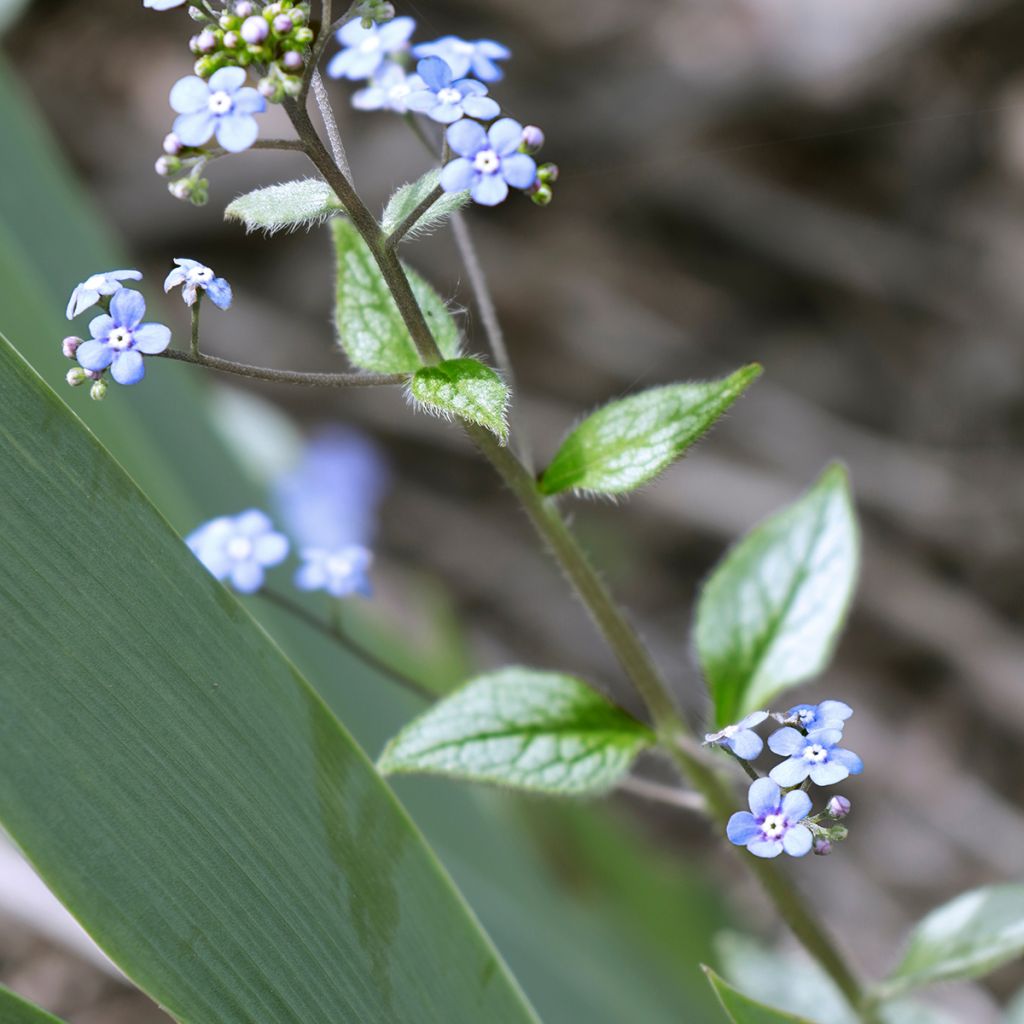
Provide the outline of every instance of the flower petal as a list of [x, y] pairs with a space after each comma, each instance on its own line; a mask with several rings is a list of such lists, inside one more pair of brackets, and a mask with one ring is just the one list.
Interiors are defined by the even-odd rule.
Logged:
[[336, 37], [339, 43], [346, 47], [352, 47], [356, 46], [374, 33], [376, 28], [364, 28], [360, 18], [356, 17], [346, 23], [338, 30]]
[[471, 161], [460, 157], [446, 164], [440, 173], [439, 182], [444, 192], [459, 192], [468, 189], [476, 176], [476, 172]]
[[452, 73], [450, 67], [442, 58], [435, 56], [430, 56], [419, 61], [416, 69], [428, 88], [435, 93], [452, 83]]
[[107, 314], [101, 314], [90, 321], [89, 328], [91, 334], [94, 339], [105, 340], [108, 335], [115, 326], [114, 320]]
[[262, 587], [265, 576], [263, 568], [256, 561], [251, 560], [237, 563], [230, 571], [230, 581], [235, 590], [244, 594], [254, 593]]
[[180, 114], [174, 121], [173, 129], [183, 144], [187, 146], [201, 146], [206, 144], [213, 135], [217, 120], [207, 107], [197, 112]]
[[829, 762], [839, 764], [845, 767], [851, 775], [861, 774], [863, 770], [863, 763], [861, 758], [853, 752], [842, 748], [835, 748], [830, 753], [829, 758]]
[[778, 786], [769, 778], [760, 778], [753, 782], [749, 788], [748, 795], [748, 801], [751, 811], [755, 816], [760, 818], [777, 811], [780, 805], [781, 794]]
[[138, 352], [150, 355], [159, 354], [166, 350], [171, 340], [171, 330], [164, 325], [156, 323], [146, 323], [138, 327], [133, 333], [134, 347]]
[[471, 193], [474, 200], [481, 205], [491, 206], [498, 205], [508, 196], [508, 185], [502, 177], [496, 174], [486, 174], [480, 176], [471, 187]]
[[145, 374], [145, 369], [143, 357], [139, 352], [132, 350], [120, 351], [114, 356], [111, 366], [111, 374], [115, 381], [123, 385], [133, 385], [142, 380]]
[[843, 702], [834, 700], [827, 700], [820, 703], [817, 708], [817, 720], [823, 723], [828, 722], [843, 722], [852, 716], [853, 710], [849, 705]]
[[819, 786], [833, 785], [847, 778], [851, 772], [845, 766], [834, 761], [829, 761], [810, 767], [809, 774], [812, 781]]
[[417, 112], [428, 112], [438, 105], [438, 100], [436, 94], [432, 91], [428, 89], [414, 91], [408, 95], [405, 102], [407, 109]]
[[452, 103], [435, 103], [437, 104], [427, 111], [428, 116], [437, 123], [446, 124], [451, 124], [458, 121], [463, 115], [463, 111], [460, 104]]
[[747, 844], [747, 848], [750, 853], [758, 857], [765, 859], [775, 858], [783, 852], [783, 842], [777, 839], [773, 840], [754, 840]]
[[761, 724], [769, 717], [768, 712], [763, 710], [753, 712], [745, 717], [737, 724], [740, 729], [751, 729], [755, 728]]
[[236, 92], [244, 85], [247, 75], [243, 68], [235, 66], [228, 66], [220, 69], [213, 74], [209, 80], [209, 88], [211, 92], [223, 91], [231, 94]]
[[783, 797], [781, 808], [783, 814], [789, 822], [794, 823], [798, 822], [807, 816], [812, 808], [812, 803], [808, 794], [802, 790], [794, 790]]
[[385, 107], [387, 99], [387, 95], [384, 89], [378, 86], [371, 86], [354, 92], [351, 98], [351, 104], [355, 109], [364, 110], [379, 110]]
[[289, 550], [289, 543], [285, 535], [275, 532], [271, 532], [259, 536], [254, 542], [254, 557], [262, 566], [273, 566], [278, 564], [286, 558]]
[[802, 751], [807, 744], [807, 739], [796, 729], [789, 727], [785, 727], [773, 733], [768, 740], [768, 746], [772, 752], [782, 755], [791, 755]]
[[462, 106], [466, 113], [472, 117], [482, 120], [490, 120], [498, 116], [500, 109], [500, 105], [488, 96], [469, 95], [462, 101]]
[[809, 731], [805, 742], [810, 743], [816, 743], [826, 747], [833, 747], [842, 740], [842, 729], [828, 728], [826, 729], [817, 729]]
[[315, 560], [307, 563], [298, 569], [294, 578], [295, 585], [298, 589], [307, 591], [323, 589], [327, 584], [327, 573], [321, 560]]
[[132, 289], [121, 288], [112, 296], [110, 304], [110, 315], [116, 326], [132, 329], [138, 325], [145, 314], [146, 306], [142, 294]]
[[205, 289], [208, 296], [213, 303], [219, 308], [223, 310], [229, 309], [231, 305], [233, 297], [231, 286], [224, 278], [215, 278], [208, 282]]
[[502, 175], [510, 186], [521, 189], [526, 189], [533, 185], [537, 176], [536, 164], [533, 158], [524, 154], [515, 153], [509, 156], [504, 157], [502, 161]]
[[390, 20], [378, 29], [378, 33], [383, 51], [390, 53], [404, 45], [411, 35], [415, 28], [415, 20], [410, 17], [398, 17]]
[[780, 786], [786, 788], [798, 785], [808, 776], [810, 768], [804, 758], [792, 757], [773, 768], [769, 774], [769, 778]]
[[251, 147], [258, 137], [259, 127], [252, 115], [238, 114], [220, 118], [216, 128], [217, 142], [227, 151], [233, 153], [241, 152]]
[[751, 730], [740, 730], [727, 744], [736, 756], [744, 760], [752, 760], [758, 757], [763, 749], [763, 742], [760, 736]]
[[495, 122], [489, 129], [487, 134], [493, 148], [502, 156], [510, 155], [518, 149], [522, 142], [522, 125], [513, 118], [505, 117]]
[[178, 286], [184, 283], [186, 276], [186, 267], [178, 266], [169, 273], [166, 278], [164, 284], [165, 293]]
[[736, 845], [745, 845], [760, 834], [760, 827], [752, 814], [741, 811], [733, 814], [729, 820], [726, 831], [729, 841]]
[[243, 536], [253, 538], [272, 531], [273, 525], [269, 517], [263, 511], [253, 508], [240, 513], [234, 520], [234, 532]]
[[452, 125], [447, 129], [446, 136], [449, 145], [454, 152], [461, 156], [472, 157], [481, 149], [488, 145], [488, 137], [482, 126], [474, 121], [466, 119]]
[[169, 100], [171, 108], [179, 114], [192, 114], [208, 108], [210, 89], [206, 82], [197, 76], [187, 76], [177, 81], [170, 91]]
[[99, 371], [106, 369], [111, 363], [114, 354], [110, 346], [101, 341], [95, 339], [84, 342], [77, 350], [75, 354], [79, 365], [88, 370]]
[[253, 114], [266, 112], [267, 106], [267, 101], [255, 88], [247, 87], [238, 90], [234, 96], [234, 112], [241, 114]]
[[802, 857], [810, 851], [812, 844], [812, 836], [810, 830], [801, 825], [788, 829], [783, 838], [782, 843], [786, 853], [794, 857]]

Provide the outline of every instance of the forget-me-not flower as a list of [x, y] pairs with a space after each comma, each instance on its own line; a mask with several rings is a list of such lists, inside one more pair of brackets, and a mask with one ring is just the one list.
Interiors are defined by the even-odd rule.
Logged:
[[770, 778], [783, 787], [792, 787], [800, 784], [808, 777], [817, 785], [824, 786], [834, 784], [848, 777], [863, 772], [863, 763], [859, 756], [836, 745], [842, 740], [842, 731], [838, 729], [819, 730], [803, 735], [799, 730], [786, 726], [772, 734], [768, 740], [768, 746], [774, 752], [781, 755], [788, 755], [788, 759], [773, 768], [769, 774]]
[[223, 68], [214, 73], [207, 82], [197, 76], [188, 76], [179, 80], [172, 88], [170, 95], [170, 106], [179, 114], [174, 123], [173, 130], [183, 145], [193, 147], [205, 145], [215, 134], [218, 143], [225, 151], [236, 153], [248, 149], [257, 140], [259, 129], [254, 115], [266, 111], [266, 99], [254, 88], [245, 86], [246, 74], [244, 69], [232, 66]]
[[86, 370], [98, 372], [109, 368], [114, 379], [122, 385], [132, 385], [143, 379], [145, 372], [143, 356], [161, 353], [169, 346], [172, 332], [165, 326], [157, 323], [141, 323], [146, 307], [142, 295], [134, 290], [123, 288], [114, 293], [110, 303], [110, 313], [93, 318], [89, 326], [93, 338], [78, 346], [75, 353], [78, 363]]
[[751, 784], [748, 794], [750, 812], [738, 812], [732, 815], [727, 826], [727, 836], [734, 845], [746, 846], [750, 853], [762, 858], [775, 858], [783, 852], [795, 857], [805, 856], [812, 847], [812, 832], [800, 823], [811, 810], [811, 799], [804, 791], [797, 790], [782, 796], [780, 788], [771, 779], [761, 778]]
[[289, 546], [287, 538], [275, 530], [268, 516], [260, 510], [250, 509], [236, 516], [221, 516], [201, 525], [186, 538], [187, 545], [211, 574], [219, 580], [228, 580], [234, 589], [245, 594], [255, 593], [263, 586], [266, 569], [282, 562], [288, 554]]
[[403, 115], [407, 110], [406, 102], [411, 93], [425, 88], [425, 84], [418, 74], [408, 74], [398, 63], [388, 63], [385, 67], [377, 72], [365, 87], [352, 94], [351, 102], [353, 107], [362, 110], [390, 110]]
[[752, 760], [758, 757], [763, 749], [763, 740], [752, 730], [768, 718], [768, 711], [758, 711], [752, 713], [737, 723], [727, 726], [718, 732], [705, 735], [705, 744], [712, 744], [726, 747], [738, 757], [745, 760]]
[[327, 72], [330, 77], [356, 80], [373, 78], [382, 64], [390, 55], [405, 49], [415, 26], [414, 19], [407, 17], [399, 17], [380, 25], [364, 28], [359, 18], [352, 19], [338, 30], [337, 39], [344, 48], [329, 61]]
[[493, 206], [503, 201], [507, 196], [509, 186], [523, 190], [534, 184], [537, 174], [536, 164], [533, 158], [517, 151], [523, 139], [521, 123], [509, 118], [502, 118], [494, 123], [487, 131], [475, 121], [464, 119], [450, 126], [446, 134], [449, 146], [459, 157], [445, 165], [440, 174], [440, 185], [445, 192], [457, 192], [469, 189], [474, 200], [482, 205]]
[[307, 591], [326, 590], [332, 597], [341, 598], [357, 594], [367, 597], [372, 593], [368, 572], [373, 560], [372, 552], [360, 545], [351, 545], [336, 550], [324, 549], [306, 549], [301, 552], [304, 563], [296, 573], [295, 584], [299, 589]]
[[449, 125], [466, 115], [481, 120], [491, 120], [500, 113], [500, 106], [487, 95], [488, 89], [482, 82], [468, 78], [455, 80], [452, 71], [445, 61], [437, 57], [427, 57], [418, 62], [417, 71], [424, 83], [424, 87], [409, 96], [405, 104], [409, 110], [424, 113], [434, 121]]
[[782, 722], [789, 725], [796, 725], [808, 732], [826, 729], [843, 729], [846, 721], [853, 713], [853, 709], [842, 701], [826, 700], [816, 705], [802, 704], [793, 707], [780, 718]]
[[168, 292], [175, 287], [182, 286], [182, 296], [187, 306], [193, 306], [198, 298], [198, 290], [203, 290], [217, 307], [225, 311], [230, 307], [232, 300], [232, 290], [225, 278], [217, 277], [212, 269], [194, 260], [177, 257], [174, 261], [176, 267], [168, 275], [164, 283], [164, 291]]
[[496, 41], [487, 39], [472, 41], [449, 35], [438, 39], [416, 45], [413, 49], [413, 54], [418, 57], [438, 57], [445, 61], [451, 69], [455, 78], [461, 78], [471, 73], [477, 78], [486, 82], [497, 81], [503, 77], [503, 71], [494, 61], [508, 59], [512, 55], [509, 49]]
[[102, 297], [112, 295], [123, 287], [121, 282], [125, 280], [142, 280], [143, 274], [136, 270], [116, 270], [110, 272], [95, 274], [76, 286], [71, 295], [66, 312], [67, 319], [71, 320], [85, 310], [97, 304]]

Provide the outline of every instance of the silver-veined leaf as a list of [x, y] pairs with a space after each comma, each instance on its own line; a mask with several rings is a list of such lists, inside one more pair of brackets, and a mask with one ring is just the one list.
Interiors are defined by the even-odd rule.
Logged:
[[485, 427], [504, 442], [508, 433], [506, 411], [509, 399], [508, 389], [497, 372], [475, 359], [462, 358], [446, 360], [438, 364], [417, 370], [410, 382], [409, 391], [411, 397], [435, 414], [447, 417], [456, 417]]
[[225, 208], [225, 219], [241, 221], [248, 231], [264, 231], [269, 234], [314, 227], [342, 211], [342, 206], [330, 186], [323, 179], [309, 178], [279, 184], [258, 189], [238, 197]]

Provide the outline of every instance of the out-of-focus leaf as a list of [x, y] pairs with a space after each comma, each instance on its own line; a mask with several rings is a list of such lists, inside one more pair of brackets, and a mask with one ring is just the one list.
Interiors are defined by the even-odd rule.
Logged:
[[[403, 185], [391, 196], [383, 213], [382, 230], [389, 235], [408, 218], [438, 185], [440, 170], [433, 168], [415, 182]], [[417, 237], [428, 233], [469, 202], [470, 194], [466, 191], [450, 193], [446, 191], [423, 213], [406, 233], [405, 238]]]
[[[338, 217], [331, 223], [337, 259], [337, 278], [335, 319], [339, 342], [353, 364], [362, 369], [385, 373], [414, 372], [422, 366], [422, 362], [394, 301], [369, 250], [352, 224]], [[416, 272], [405, 268], [411, 287], [441, 352], [447, 360], [458, 355], [460, 340], [458, 327], [443, 300]]]
[[676, 384], [652, 389], [608, 404], [589, 416], [569, 434], [541, 478], [540, 487], [545, 494], [556, 494], [569, 489], [602, 494], [618, 494], [630, 491], [655, 477], [698, 441], [761, 373], [761, 366], [751, 365], [720, 381]]
[[5, 987], [0, 986], [0, 1023], [5, 1024], [64, 1024], [59, 1019], [36, 1006], [22, 999]]
[[264, 231], [269, 234], [317, 226], [343, 210], [331, 187], [321, 179], [310, 178], [283, 183], [259, 189], [238, 197], [225, 208], [225, 219], [239, 221], [250, 231]]
[[724, 1010], [733, 1024], [814, 1024], [808, 1018], [795, 1016], [751, 999], [730, 985], [710, 968], [705, 966], [704, 971]]
[[419, 403], [435, 414], [447, 417], [456, 417], [483, 426], [505, 441], [508, 433], [506, 414], [509, 392], [501, 377], [492, 369], [474, 359], [448, 359], [435, 365], [418, 369], [410, 382], [409, 393]]
[[833, 464], [803, 498], [758, 526], [739, 542], [716, 567], [700, 595], [696, 618], [696, 647], [712, 695], [718, 726], [724, 726], [768, 704], [783, 692], [825, 669], [849, 607], [857, 574], [859, 539], [845, 468]]
[[30, 0], [0, 0], [0, 34], [2, 34], [8, 29], [27, 7]]
[[558, 794], [592, 794], [607, 791], [627, 772], [637, 754], [655, 741], [652, 732], [580, 681], [562, 674], [510, 667], [478, 678], [441, 701], [409, 725], [385, 748], [378, 765], [382, 773], [428, 773]]

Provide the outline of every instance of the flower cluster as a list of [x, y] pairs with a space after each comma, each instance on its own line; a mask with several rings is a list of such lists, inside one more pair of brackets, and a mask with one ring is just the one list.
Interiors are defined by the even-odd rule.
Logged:
[[853, 712], [846, 703], [831, 700], [815, 705], [797, 705], [783, 715], [760, 711], [705, 737], [705, 743], [721, 747], [743, 761], [753, 761], [763, 752], [764, 742], [753, 730], [771, 717], [784, 726], [768, 736], [768, 749], [786, 759], [775, 765], [766, 778], [756, 778], [748, 792], [750, 812], [736, 812], [728, 822], [727, 835], [732, 843], [744, 846], [758, 857], [776, 857], [784, 851], [792, 856], [802, 856], [812, 850], [821, 856], [831, 852], [832, 843], [846, 838], [847, 828], [835, 823], [849, 813], [851, 803], [843, 796], [832, 796], [822, 813], [811, 817], [812, 803], [806, 790], [809, 785], [830, 786], [863, 771], [861, 757], [840, 746], [845, 724]]

